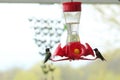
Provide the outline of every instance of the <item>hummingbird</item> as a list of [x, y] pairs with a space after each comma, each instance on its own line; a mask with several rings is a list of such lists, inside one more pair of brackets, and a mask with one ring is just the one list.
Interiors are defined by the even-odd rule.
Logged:
[[45, 63], [50, 59], [51, 55], [50, 49], [48, 48], [46, 48], [45, 52], [46, 50], [45, 55], [44, 63]]
[[104, 57], [103, 57], [100, 52], [96, 47], [94, 50], [96, 54], [97, 58], [99, 58], [103, 61], [106, 61]]

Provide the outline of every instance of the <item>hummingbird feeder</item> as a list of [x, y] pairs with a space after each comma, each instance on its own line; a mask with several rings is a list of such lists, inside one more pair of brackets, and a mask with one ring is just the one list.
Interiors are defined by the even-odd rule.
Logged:
[[[67, 28], [67, 36], [66, 43], [63, 45], [61, 42], [55, 50], [55, 52], [51, 55], [52, 56], [48, 59], [52, 61], [56, 61], [71, 60], [69, 61], [74, 60], [96, 60], [98, 58], [102, 59], [100, 60], [105, 60], [98, 50], [97, 47], [95, 50], [91, 48], [91, 46], [87, 43], [85, 43], [85, 45], [80, 42], [79, 31], [80, 16], [81, 14], [81, 2], [76, 2], [70, 1], [72, 2], [66, 2], [62, 3], [63, 7], [63, 11], [65, 19], [65, 23]], [[53, 59], [57, 56], [59, 56], [62, 58], [60, 59]], [[90, 55], [94, 58], [85, 58]]]

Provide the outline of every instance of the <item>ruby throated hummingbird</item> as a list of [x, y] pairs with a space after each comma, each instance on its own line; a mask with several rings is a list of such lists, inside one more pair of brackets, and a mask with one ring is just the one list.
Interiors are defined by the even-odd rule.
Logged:
[[102, 61], [106, 61], [104, 57], [103, 57], [100, 52], [96, 47], [94, 50], [96, 54], [96, 57], [101, 59]]
[[45, 55], [44, 63], [45, 63], [50, 59], [51, 55], [50, 49], [48, 48], [46, 48], [45, 52], [46, 50]]

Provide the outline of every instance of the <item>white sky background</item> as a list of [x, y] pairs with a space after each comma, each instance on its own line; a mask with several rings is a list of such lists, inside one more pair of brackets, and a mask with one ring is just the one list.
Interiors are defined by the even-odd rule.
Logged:
[[[62, 17], [61, 12], [60, 6], [56, 5], [54, 8], [55, 5], [51, 6], [46, 6], [42, 5], [40, 8], [39, 4], [31, 4], [33, 5], [27, 4], [0, 4], [0, 70], [3, 70], [8, 69], [14, 67], [18, 67], [27, 68], [40, 61], [40, 56], [37, 51], [37, 47], [35, 43], [34, 44], [33, 36], [34, 32], [32, 31], [30, 21], [29, 23], [28, 18], [30, 18], [33, 16], [38, 17], [49, 18], [53, 17], [52, 18], [58, 19]], [[87, 42], [93, 47], [98, 47], [101, 51], [105, 51], [102, 49], [106, 48], [107, 50], [105, 43], [107, 42], [112, 46], [108, 48], [112, 48], [115, 47], [112, 42], [114, 42], [114, 40], [116, 37], [117, 36], [118, 40], [120, 40], [119, 35], [120, 32], [116, 29], [112, 28], [114, 29], [110, 30], [108, 25], [106, 24], [102, 24], [101, 20], [99, 16], [100, 15], [95, 14], [95, 12], [91, 12], [90, 9], [94, 9], [89, 4], [89, 8], [87, 5], [84, 5], [82, 9], [83, 10], [81, 16], [80, 23], [80, 38], [83, 43]], [[116, 45], [119, 46], [120, 43]], [[56, 12], [53, 11], [55, 10]], [[93, 17], [94, 16], [96, 17]]]

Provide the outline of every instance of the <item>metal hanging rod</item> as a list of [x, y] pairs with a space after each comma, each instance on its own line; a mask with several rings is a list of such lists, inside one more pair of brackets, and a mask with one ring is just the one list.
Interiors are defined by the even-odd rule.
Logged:
[[[0, 3], [37, 3], [46, 4], [57, 3], [61, 3], [61, 1], [65, 1], [63, 2], [67, 1], [71, 1], [69, 0], [0, 0]], [[74, 0], [75, 1], [81, 1], [83, 3], [95, 4], [93, 3], [97, 4], [120, 4], [120, 0]], [[72, 0], [70, 0], [72, 1], [74, 1]]]

